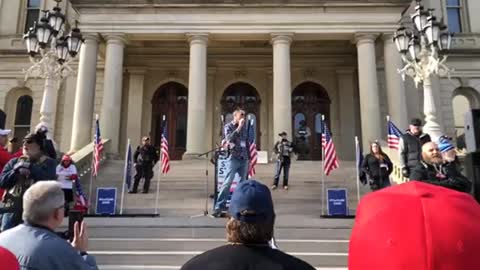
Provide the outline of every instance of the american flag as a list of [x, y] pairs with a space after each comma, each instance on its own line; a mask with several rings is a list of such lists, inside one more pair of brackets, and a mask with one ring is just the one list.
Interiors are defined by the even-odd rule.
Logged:
[[103, 144], [100, 133], [99, 118], [97, 114], [96, 119], [95, 135], [94, 140], [94, 163], [92, 175], [97, 176], [101, 158], [101, 154], [103, 150]]
[[387, 143], [389, 148], [398, 150], [399, 148], [399, 143], [402, 132], [394, 125], [392, 121], [388, 120], [388, 130]]
[[163, 174], [167, 174], [168, 173], [170, 169], [169, 158], [169, 150], [167, 136], [167, 125], [165, 120], [165, 126], [164, 126], [161, 138], [161, 171]]
[[88, 206], [86, 197], [82, 189], [78, 179], [76, 180], [73, 181], [73, 182], [75, 186], [75, 209], [88, 209]]
[[329, 175], [333, 170], [339, 167], [337, 156], [334, 144], [331, 135], [325, 122], [323, 121], [322, 143], [322, 147], [324, 150], [324, 169], [325, 175]]
[[253, 119], [252, 118], [249, 122], [248, 132], [249, 152], [249, 163], [248, 174], [249, 178], [253, 177], [255, 175], [256, 171], [255, 172], [255, 167], [257, 163], [258, 154], [257, 151], [255, 131], [255, 123]]

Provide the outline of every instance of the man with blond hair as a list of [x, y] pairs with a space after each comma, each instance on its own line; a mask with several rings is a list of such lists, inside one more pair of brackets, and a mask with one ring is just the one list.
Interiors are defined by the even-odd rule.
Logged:
[[88, 242], [87, 228], [85, 222], [80, 223], [75, 223], [74, 230], [74, 237], [71, 243], [68, 242], [61, 238], [54, 232], [62, 223], [64, 216], [64, 207], [65, 201], [63, 192], [60, 184], [55, 181], [43, 181], [33, 184], [25, 193], [23, 199], [23, 219], [25, 223], [0, 234], [0, 246], [4, 247], [15, 255], [19, 262], [21, 269], [76, 270], [93, 270], [98, 269], [94, 258], [87, 254]]

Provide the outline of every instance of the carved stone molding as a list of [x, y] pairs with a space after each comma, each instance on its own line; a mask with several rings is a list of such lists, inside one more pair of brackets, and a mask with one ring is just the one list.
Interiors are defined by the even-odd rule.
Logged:
[[234, 73], [235, 79], [244, 79], [246, 78], [248, 73], [247, 70], [242, 69], [240, 70], [236, 70]]
[[308, 78], [312, 78], [316, 75], [316, 71], [315, 68], [311, 67], [306, 67], [308, 68], [304, 69], [303, 73], [304, 77], [308, 79]]

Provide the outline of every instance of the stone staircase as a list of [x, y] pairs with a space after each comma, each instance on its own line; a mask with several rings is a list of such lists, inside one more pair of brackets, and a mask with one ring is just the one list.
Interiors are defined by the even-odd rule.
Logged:
[[[153, 214], [155, 210], [156, 188], [159, 183], [159, 201], [158, 206], [160, 216], [169, 217], [184, 217], [203, 213], [207, 195], [214, 193], [214, 168], [211, 164], [201, 160], [189, 160], [185, 161], [171, 161], [171, 172], [166, 175], [159, 175], [158, 166], [154, 168], [155, 175], [152, 181], [149, 194], [125, 194], [124, 209], [123, 214]], [[303, 216], [317, 217], [321, 215], [322, 196], [321, 163], [317, 161], [298, 161], [292, 164], [289, 185], [290, 189], [286, 191], [279, 189], [272, 192], [276, 209], [278, 215]], [[356, 176], [355, 162], [341, 162], [341, 167], [326, 178], [325, 184], [326, 188], [333, 187], [347, 188], [350, 208], [353, 215], [357, 205]], [[99, 174], [93, 185], [92, 203], [95, 203], [96, 187], [117, 187], [117, 206], [119, 211], [123, 179], [124, 162], [119, 160], [107, 160], [100, 168]], [[274, 164], [257, 165], [257, 174], [254, 178], [263, 182], [269, 186], [271, 185], [274, 168]], [[83, 177], [83, 186], [86, 193], [88, 189], [88, 174]], [[368, 193], [368, 187], [360, 186], [360, 194]], [[212, 208], [213, 200], [208, 199], [208, 211]], [[208, 169], [208, 190], [207, 190], [205, 173]], [[144, 183], [140, 183], [140, 190]]]

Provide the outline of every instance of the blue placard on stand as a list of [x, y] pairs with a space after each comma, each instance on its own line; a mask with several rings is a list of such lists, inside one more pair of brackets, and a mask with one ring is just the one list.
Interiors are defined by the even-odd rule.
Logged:
[[102, 187], [97, 189], [96, 211], [96, 214], [101, 215], [114, 215], [115, 213], [116, 207], [116, 203], [117, 189], [112, 187]]
[[328, 215], [331, 216], [347, 216], [348, 214], [348, 202], [347, 189], [343, 188], [334, 188], [330, 189], [327, 189], [327, 199], [328, 203], [327, 205]]

